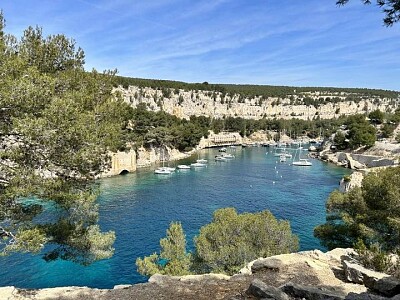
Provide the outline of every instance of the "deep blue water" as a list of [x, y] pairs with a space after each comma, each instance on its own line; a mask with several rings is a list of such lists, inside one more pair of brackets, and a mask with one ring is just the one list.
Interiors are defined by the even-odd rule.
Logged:
[[[215, 162], [211, 159], [218, 153], [216, 149], [203, 150], [200, 155], [210, 160], [207, 168], [178, 171], [171, 175], [155, 175], [151, 169], [139, 170], [135, 173], [101, 180], [100, 213], [100, 225], [103, 230], [112, 230], [116, 231], [115, 254], [111, 259], [100, 261], [86, 267], [70, 262], [61, 260], [50, 262], [44, 261], [40, 255], [16, 254], [0, 259], [0, 286], [11, 285], [28, 288], [38, 288], [75, 285], [102, 288], [111, 288], [117, 284], [129, 284], [146, 281], [136, 272], [135, 259], [159, 251], [159, 240], [163, 237], [171, 221], [181, 221], [188, 239], [188, 247], [193, 247], [192, 239], [198, 232], [200, 227], [211, 221], [213, 210], [224, 207], [234, 207], [240, 212], [253, 212], [268, 209], [278, 218], [290, 220], [293, 232], [299, 235], [301, 250], [322, 249], [318, 241], [313, 236], [313, 228], [325, 221], [325, 202], [329, 193], [337, 187], [340, 178], [349, 171], [332, 166], [317, 160], [312, 160], [313, 167], [299, 167], [291, 166], [287, 163], [278, 163], [272, 152], [266, 154], [267, 148], [240, 148], [227, 150], [237, 155], [234, 160], [227, 162]], [[189, 163], [197, 158], [196, 156], [179, 163]]]

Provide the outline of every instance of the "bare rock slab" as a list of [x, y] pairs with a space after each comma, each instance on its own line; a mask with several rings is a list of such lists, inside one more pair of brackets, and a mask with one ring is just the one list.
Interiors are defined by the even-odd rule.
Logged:
[[377, 292], [380, 294], [390, 297], [400, 294], [400, 281], [395, 278], [384, 273], [374, 271], [367, 269], [360, 265], [344, 261], [343, 264], [345, 272], [346, 279], [351, 282], [363, 284], [368, 288]]
[[288, 295], [276, 287], [270, 286], [258, 279], [254, 279], [249, 287], [247, 291], [247, 294], [260, 298], [268, 299], [285, 300], [289, 300], [289, 299]]
[[252, 273], [264, 270], [280, 271], [283, 265], [281, 260], [274, 258], [266, 258], [262, 259], [255, 260], [251, 268]]
[[288, 283], [282, 287], [282, 291], [289, 295], [289, 296], [302, 299], [303, 298], [309, 300], [341, 300], [347, 298], [343, 293], [332, 291], [322, 287], [316, 287], [301, 285], [292, 283]]

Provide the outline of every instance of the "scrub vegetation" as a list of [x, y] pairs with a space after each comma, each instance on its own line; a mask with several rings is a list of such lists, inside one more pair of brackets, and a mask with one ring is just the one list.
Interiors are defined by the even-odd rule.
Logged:
[[298, 238], [291, 231], [289, 222], [284, 220], [279, 221], [267, 210], [257, 213], [248, 213], [238, 214], [234, 208], [225, 208], [214, 211], [212, 222], [201, 228], [198, 236], [194, 238], [195, 248], [192, 254], [187, 252], [185, 237], [180, 223], [172, 223], [167, 232], [167, 237], [160, 240], [161, 251], [159, 254], [155, 253], [147, 257], [137, 259], [136, 263], [139, 273], [149, 276], [157, 273], [171, 275], [179, 275], [213, 273], [221, 273], [232, 275], [238, 272], [247, 263], [260, 257], [266, 257], [279, 254], [294, 252], [298, 250]]

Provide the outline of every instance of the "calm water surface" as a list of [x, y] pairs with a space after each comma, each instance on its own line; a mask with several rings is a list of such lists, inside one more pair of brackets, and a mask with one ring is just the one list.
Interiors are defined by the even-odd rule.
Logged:
[[[40, 255], [17, 254], [4, 258], [0, 258], [0, 286], [11, 285], [28, 288], [38, 288], [75, 285], [102, 288], [111, 288], [115, 285], [142, 282], [147, 279], [136, 272], [135, 259], [159, 251], [159, 240], [163, 237], [171, 221], [181, 221], [188, 239], [189, 248], [193, 247], [192, 240], [202, 226], [211, 221], [213, 210], [224, 207], [234, 207], [240, 212], [254, 212], [266, 209], [270, 210], [276, 217], [290, 220], [293, 232], [299, 235], [301, 250], [322, 249], [318, 241], [313, 236], [313, 228], [325, 221], [325, 202], [330, 192], [337, 187], [340, 179], [348, 170], [331, 166], [317, 160], [312, 160], [313, 167], [295, 167], [285, 163], [277, 163], [277, 158], [266, 148], [240, 148], [227, 150], [237, 155], [234, 160], [227, 162], [214, 162], [213, 158], [218, 152], [215, 148], [201, 151], [201, 156], [210, 160], [207, 168], [178, 171], [171, 175], [155, 175], [152, 170], [140, 170], [135, 173], [102, 180], [101, 184], [100, 209], [100, 225], [103, 230], [112, 230], [116, 232], [115, 253], [111, 259], [100, 261], [86, 267], [71, 262], [61, 261], [45, 262]], [[178, 163], [190, 163], [198, 157], [196, 156]]]

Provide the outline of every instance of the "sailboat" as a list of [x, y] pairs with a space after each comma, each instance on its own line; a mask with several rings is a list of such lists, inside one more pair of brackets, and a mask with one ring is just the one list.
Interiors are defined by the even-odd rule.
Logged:
[[302, 147], [299, 147], [296, 151], [296, 153], [294, 157], [296, 158], [297, 150], [299, 154], [299, 159], [297, 161], [293, 161], [292, 164], [292, 165], [297, 166], [312, 166], [312, 163], [305, 158], [300, 158], [301, 154], [301, 151]]
[[[286, 157], [287, 158], [292, 158], [292, 154], [288, 153], [286, 149], [287, 148], [275, 148], [275, 151], [274, 156], [277, 157], [281, 157], [282, 155]], [[277, 150], [282, 150], [278, 152]]]
[[163, 156], [162, 157], [162, 167], [157, 168], [154, 172], [155, 174], [166, 175], [171, 174], [175, 169], [176, 168], [166, 167], [164, 166], [165, 162], [164, 153], [164, 148], [162, 151]]

